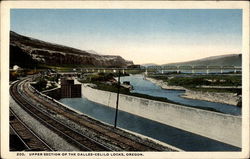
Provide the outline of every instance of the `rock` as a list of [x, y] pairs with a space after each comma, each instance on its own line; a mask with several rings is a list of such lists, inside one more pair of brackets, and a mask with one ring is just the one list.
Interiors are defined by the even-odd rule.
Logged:
[[86, 51], [79, 50], [74, 48], [64, 46], [50, 43], [35, 39], [29, 37], [23, 36], [11, 31], [10, 34], [10, 66], [18, 65], [22, 67], [33, 67], [38, 64], [53, 65], [53, 66], [68, 65], [81, 65], [97, 67], [125, 67], [134, 63], [132, 61], [128, 61], [124, 59], [120, 56], [104, 55], [96, 54], [92, 54]]
[[225, 93], [209, 92], [196, 91], [186, 90], [185, 95], [184, 93], [182, 97], [192, 99], [204, 100], [207, 101], [221, 103], [233, 105], [237, 106], [240, 101], [240, 97], [233, 93]]

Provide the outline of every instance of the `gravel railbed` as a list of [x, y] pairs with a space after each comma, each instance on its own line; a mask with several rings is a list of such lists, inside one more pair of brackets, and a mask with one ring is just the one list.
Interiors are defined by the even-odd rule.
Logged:
[[[175, 151], [177, 150], [173, 147], [169, 145], [165, 144], [163, 145], [151, 140], [151, 139], [144, 137], [143, 137], [130, 133], [118, 128], [114, 129], [113, 126], [111, 126], [100, 121], [94, 119], [86, 115], [82, 114], [78, 114], [77, 112], [73, 111], [68, 108], [54, 102], [50, 100], [45, 97], [39, 95], [39, 97], [44, 99], [44, 100], [48, 101], [56, 107], [62, 109], [66, 112], [73, 114], [78, 117], [79, 117], [79, 120], [85, 120], [91, 123], [97, 124], [97, 125], [106, 129], [109, 131], [112, 131], [120, 135], [130, 139], [137, 142], [159, 150], [162, 151]], [[97, 141], [101, 142], [110, 147], [115, 151], [119, 151], [123, 150], [119, 147], [118, 143], [110, 143], [109, 139], [89, 130], [89, 129], [82, 126], [75, 122], [70, 120], [64, 116], [60, 115], [53, 111], [41, 105], [40, 105], [43, 110], [45, 111], [52, 116], [52, 117], [61, 121], [68, 126], [92, 138]], [[39, 94], [35, 93], [33, 93], [37, 95]]]
[[91, 131], [87, 128], [76, 123], [61, 115], [57, 114], [51, 110], [50, 110], [46, 108], [45, 107], [45, 111], [50, 114], [51, 117], [62, 122], [64, 124], [80, 133], [85, 135], [89, 137], [94, 140], [104, 144], [108, 147], [115, 151], [122, 151], [122, 149], [117, 146], [113, 143], [112, 145], [107, 137], [99, 136], [101, 135], [96, 133], [92, 131]]
[[32, 129], [36, 134], [55, 150], [60, 151], [79, 151], [79, 149], [73, 146], [66, 141], [48, 128], [42, 124], [25, 111], [15, 102], [11, 96], [10, 97], [10, 108], [12, 108], [12, 109], [24, 123], [26, 123], [28, 127]]
[[[71, 128], [78, 132], [87, 136], [96, 141], [104, 144], [112, 149], [112, 150], [117, 151], [122, 151], [121, 147], [120, 149], [118, 144], [116, 147], [115, 143], [110, 143], [109, 139], [102, 136], [99, 136], [101, 135], [94, 132], [89, 130], [89, 129], [74, 122], [52, 110], [41, 104], [38, 104], [34, 99], [30, 98], [29, 98], [29, 102], [36, 106], [38, 109], [44, 112], [51, 117], [61, 122]], [[42, 100], [48, 101], [56, 107], [58, 107], [58, 104], [46, 98], [35, 92], [34, 91], [34, 95], [39, 96], [37, 97], [44, 99]], [[25, 94], [26, 98], [28, 98], [27, 96], [26, 96]], [[64, 111], [68, 111], [67, 109]]]
[[[43, 96], [39, 92], [35, 92], [29, 84], [28, 86], [29, 90], [33, 92], [34, 95], [39, 97], [53, 105], [55, 107], [60, 108], [63, 112], [72, 114], [81, 120], [90, 122], [102, 128], [108, 132], [114, 132], [122, 136], [130, 139], [137, 142], [148, 146], [158, 150], [159, 151], [176, 151], [176, 149], [171, 147], [166, 144], [162, 145], [155, 142], [145, 137], [138, 136], [120, 129], [115, 129], [111, 126], [103, 123], [92, 118], [72, 110], [66, 106], [59, 104], [54, 101]], [[46, 112], [49, 115], [55, 119], [60, 120], [60, 121], [76, 131], [86, 135], [91, 138], [106, 145], [115, 151], [120, 151], [124, 150], [120, 146], [119, 142], [115, 142], [110, 140], [109, 138], [104, 135], [100, 135], [100, 133], [94, 131], [77, 123], [58, 113], [40, 104], [32, 98], [28, 97], [23, 93], [29, 101], [31, 103], [36, 106], [41, 110]], [[78, 151], [74, 146], [70, 145], [64, 140], [55, 133], [50, 130], [36, 120], [18, 106], [14, 107], [20, 115], [25, 114], [26, 118], [21, 119], [27, 121], [27, 124], [30, 125], [35, 132], [39, 132], [38, 134], [46, 141], [53, 140], [48, 143], [58, 150], [65, 151], [69, 151], [73, 150]], [[13, 105], [18, 105], [12, 100], [15, 104]], [[33, 120], [35, 122], [29, 122]]]

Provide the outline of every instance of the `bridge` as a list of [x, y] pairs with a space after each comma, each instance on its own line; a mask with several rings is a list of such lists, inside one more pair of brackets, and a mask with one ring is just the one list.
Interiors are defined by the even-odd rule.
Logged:
[[[54, 127], [52, 131], [63, 136], [63, 138], [69, 141], [73, 145], [84, 151], [92, 151], [105, 150], [109, 151], [132, 150], [156, 151], [160, 150], [149, 146], [141, 145], [126, 138], [122, 138], [115, 132], [111, 131], [113, 129], [103, 125], [98, 125], [98, 123], [89, 123], [85, 125], [86, 122], [83, 116], [73, 112], [66, 106], [65, 106], [54, 99], [43, 94], [30, 85], [31, 78], [27, 79], [21, 80], [11, 85], [10, 90], [11, 95], [20, 106], [31, 115], [36, 117], [38, 119], [42, 118], [44, 123], [49, 127], [53, 126]], [[234, 146], [241, 147], [241, 117], [234, 116], [192, 108], [181, 106], [177, 104], [165, 103], [124, 95], [120, 95], [120, 110], [146, 118], [183, 130]], [[117, 94], [110, 92], [109, 93], [84, 87], [84, 91], [86, 98], [95, 102], [115, 108]], [[58, 120], [62, 118], [56, 118], [55, 113], [65, 117], [72, 122], [80, 122], [80, 126], [92, 126], [87, 130], [91, 134], [96, 133], [103, 138], [107, 138], [110, 142], [110, 144], [98, 139], [93, 141], [82, 134], [75, 133], [74, 126], [70, 128], [61, 122], [59, 127]], [[85, 141], [85, 144], [79, 142], [74, 139], [74, 135]], [[110, 146], [108, 145], [114, 143], [117, 145], [123, 145], [123, 148]], [[167, 149], [167, 151], [173, 151], [177, 150], [176, 148], [172, 149]], [[108, 137], [103, 131], [108, 132]], [[128, 139], [131, 144], [127, 145]], [[40, 109], [45, 110], [41, 113]], [[84, 147], [86, 144], [91, 146]], [[105, 71], [113, 71], [112, 69]], [[113, 136], [117, 136], [117, 138], [113, 138]], [[104, 101], [108, 104], [102, 102]]]
[[104, 73], [112, 72], [110, 73], [116, 73], [120, 70], [123, 73], [128, 73], [132, 71], [146, 72], [144, 73], [146, 74], [151, 73], [155, 73], [162, 74], [171, 72], [182, 73], [193, 73], [191, 74], [200, 73], [204, 73], [208, 74], [217, 73], [223, 74], [224, 73], [234, 73], [234, 74], [243, 72], [242, 71], [242, 67], [238, 66], [187, 66], [183, 65], [185, 66], [154, 66], [135, 68], [80, 68], [76, 71], [80, 72], [89, 73], [93, 72]]
[[148, 71], [160, 71], [162, 74], [166, 72], [176, 72], [178, 73], [182, 72], [195, 73], [199, 73], [201, 71], [205, 72], [206, 74], [213, 73], [221, 73], [221, 74], [226, 72], [230, 72], [237, 73], [242, 71], [242, 68], [237, 66], [187, 66], [183, 65], [185, 66], [151, 66], [146, 69]]

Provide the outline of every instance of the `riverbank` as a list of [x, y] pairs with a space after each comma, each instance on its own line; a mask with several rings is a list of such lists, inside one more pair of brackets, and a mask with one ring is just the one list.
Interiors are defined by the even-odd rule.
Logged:
[[155, 84], [159, 86], [163, 89], [176, 90], [185, 90], [186, 92], [187, 89], [183, 87], [179, 86], [170, 86], [166, 83], [168, 82], [163, 82], [163, 80], [159, 80], [152, 78], [146, 77], [145, 79], [150, 81]]
[[191, 99], [203, 100], [207, 101], [220, 103], [233, 105], [237, 106], [239, 101], [241, 100], [241, 97], [236, 94], [232, 93], [224, 93], [208, 92], [196, 91], [186, 90], [186, 92], [180, 97]]
[[180, 86], [170, 86], [166, 83], [168, 82], [164, 82], [161, 80], [159, 80], [152, 78], [147, 77], [146, 79], [159, 86], [163, 89], [178, 90], [185, 90], [185, 93], [180, 97], [191, 99], [202, 100], [211, 102], [215, 102], [220, 103], [233, 105], [237, 106], [239, 102], [241, 99], [241, 97], [235, 93], [224, 93], [212, 92], [196, 91], [190, 90]]
[[[239, 147], [241, 143], [240, 144], [241, 117], [227, 114], [220, 113], [198, 109], [170, 103], [157, 101], [128, 95], [120, 94], [119, 99], [119, 110], [141, 117], [180, 129], [209, 138], [225, 143]], [[87, 84], [83, 84], [82, 87], [83, 95], [90, 101], [101, 104], [114, 109], [116, 108], [117, 94], [113, 92], [105, 91], [92, 88]], [[231, 133], [233, 131], [236, 133]], [[172, 120], [177, 119], [179, 120]]]

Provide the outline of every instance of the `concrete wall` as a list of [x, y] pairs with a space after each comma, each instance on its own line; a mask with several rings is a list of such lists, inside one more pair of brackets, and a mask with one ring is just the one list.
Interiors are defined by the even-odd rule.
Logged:
[[[121, 110], [159, 122], [168, 125], [188, 131], [197, 134], [213, 139], [232, 145], [239, 147], [241, 147], [241, 117], [239, 117], [208, 111], [193, 108], [182, 106], [175, 104], [168, 103], [145, 99], [121, 94], [119, 101], [119, 110]], [[116, 100], [117, 94], [110, 92], [103, 91], [91, 88], [83, 84], [82, 89], [82, 95], [88, 99], [97, 103], [103, 104], [110, 107], [115, 108], [116, 106]]]
[[47, 90], [42, 92], [42, 93], [51, 97], [57, 100], [61, 99], [61, 88], [57, 88], [55, 89]]

